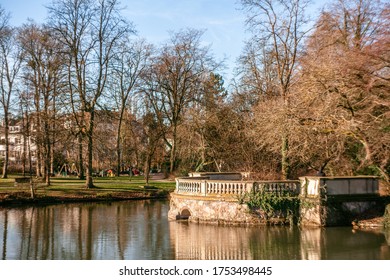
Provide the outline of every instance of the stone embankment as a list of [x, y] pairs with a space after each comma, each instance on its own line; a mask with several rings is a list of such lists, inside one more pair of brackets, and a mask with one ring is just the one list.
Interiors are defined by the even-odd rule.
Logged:
[[[188, 177], [176, 178], [176, 190], [171, 196], [170, 210], [168, 215], [169, 219], [188, 219], [188, 221], [224, 224], [273, 224], [275, 220], [280, 221], [284, 219], [283, 223], [299, 222], [301, 226], [325, 227], [330, 226], [353, 226], [359, 228], [383, 227], [383, 216], [386, 205], [390, 203], [390, 194], [381, 194], [378, 177], [372, 176], [332, 177], [321, 177], [315, 176], [301, 177], [299, 181], [248, 181], [236, 173], [223, 174], [219, 173], [198, 173]], [[271, 205], [272, 211], [263, 212]], [[275, 199], [281, 202], [275, 204]], [[290, 205], [286, 210], [286, 203]], [[263, 198], [267, 199], [265, 204]], [[255, 194], [264, 194], [259, 196]]]

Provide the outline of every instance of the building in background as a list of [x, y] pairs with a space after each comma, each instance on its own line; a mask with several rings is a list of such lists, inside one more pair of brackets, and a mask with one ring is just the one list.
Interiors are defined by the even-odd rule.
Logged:
[[[31, 162], [34, 163], [36, 162], [36, 153], [37, 147], [33, 140], [31, 136], [26, 136], [27, 134], [23, 124], [23, 120], [11, 120], [9, 127], [9, 162], [10, 168], [16, 170], [20, 170], [24, 166], [28, 166], [30, 159], [31, 154]], [[5, 129], [4, 122], [3, 119], [0, 123], [0, 158], [1, 164], [5, 157], [6, 150], [5, 139]]]

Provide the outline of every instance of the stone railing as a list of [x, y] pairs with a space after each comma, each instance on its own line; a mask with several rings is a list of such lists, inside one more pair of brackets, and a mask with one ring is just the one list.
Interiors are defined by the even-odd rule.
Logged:
[[254, 182], [250, 181], [217, 181], [207, 180], [206, 182], [205, 180], [206, 194], [209, 195], [240, 195], [249, 192], [251, 192], [253, 189]]
[[298, 195], [300, 192], [300, 186], [301, 184], [299, 180], [287, 180], [283, 181], [256, 181], [256, 186], [255, 191], [270, 192], [279, 194], [283, 194], [287, 193], [294, 194]]
[[257, 191], [272, 192], [281, 194], [286, 192], [296, 194], [298, 194], [300, 189], [300, 181], [254, 181], [232, 180], [211, 180], [207, 177], [186, 177], [184, 178], [176, 178], [176, 188], [175, 192], [179, 194], [202, 196], [232, 196], [243, 195], [241, 194]]
[[377, 177], [373, 176], [364, 176], [342, 177], [318, 177], [308, 176], [306, 177], [300, 177], [302, 187], [301, 190], [301, 195], [304, 196], [312, 196], [312, 197], [328, 195], [370, 195], [368, 194], [377, 195], [379, 192], [379, 182]]
[[207, 177], [187, 177], [185, 178], [176, 178], [176, 188], [175, 192], [179, 194], [206, 196], [231, 195], [233, 196], [242, 194], [246, 192], [250, 192], [253, 188], [253, 181], [224, 180], [211, 180]]
[[178, 193], [185, 193], [197, 195], [202, 193], [202, 182], [207, 178], [198, 177], [194, 179], [190, 178], [176, 178], [176, 188], [175, 192]]

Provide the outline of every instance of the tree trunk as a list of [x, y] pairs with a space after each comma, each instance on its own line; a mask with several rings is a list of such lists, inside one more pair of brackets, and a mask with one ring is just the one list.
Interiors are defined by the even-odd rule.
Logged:
[[32, 173], [33, 173], [32, 168], [32, 158], [31, 151], [30, 134], [30, 122], [27, 115], [27, 138], [28, 144], [27, 142], [28, 147], [28, 151], [29, 169], [30, 187], [30, 191], [31, 197], [33, 200], [35, 196], [34, 192], [34, 189]]
[[9, 156], [9, 127], [8, 112], [5, 111], [4, 114], [4, 120], [5, 146], [5, 156], [3, 166], [3, 171], [2, 178], [8, 178], [8, 174]]
[[[26, 176], [26, 169], [27, 153], [27, 138], [26, 133], [24, 130], [23, 141], [23, 154], [22, 161], [23, 177]], [[23, 122], [23, 128], [25, 128], [25, 124]], [[24, 117], [23, 118], [24, 120]]]
[[49, 122], [47, 109], [44, 110], [46, 110], [45, 114], [44, 127], [45, 148], [44, 150], [45, 152], [44, 158], [45, 172], [45, 178], [46, 186], [50, 186], [50, 170], [51, 164], [50, 166], [51, 160], [51, 148], [49, 126]]
[[172, 174], [173, 173], [175, 169], [176, 151], [177, 132], [177, 128], [176, 124], [174, 124], [173, 129], [173, 140], [171, 148], [170, 159], [170, 174]]
[[45, 160], [45, 178], [46, 186], [50, 186], [51, 185], [50, 176], [51, 176], [50, 171], [50, 161], [51, 163], [50, 156], [50, 147], [48, 147], [49, 151], [48, 152], [47, 158]]
[[90, 115], [89, 126], [87, 134], [88, 143], [87, 154], [87, 164], [86, 183], [86, 188], [92, 188], [94, 187], [93, 182], [93, 175], [92, 177], [93, 169], [92, 165], [93, 161], [93, 141], [94, 121], [94, 113], [93, 109], [90, 113]]
[[144, 175], [147, 187], [149, 185], [150, 171], [151, 159], [151, 155], [149, 154], [148, 153], [146, 158], [145, 165]]
[[86, 188], [92, 188], [94, 187], [93, 183], [92, 172], [93, 172], [92, 165], [93, 155], [92, 157], [93, 147], [93, 137], [92, 137], [89, 132], [87, 137], [88, 141], [88, 145], [87, 160], [86, 181]]
[[281, 153], [282, 157], [281, 161], [282, 167], [282, 176], [283, 180], [286, 180], [290, 178], [290, 171], [291, 173], [290, 166], [290, 161], [288, 155], [289, 146], [288, 141], [288, 137], [285, 135], [283, 135], [282, 138], [282, 144]]
[[117, 164], [117, 168], [116, 172], [118, 177], [120, 176], [121, 166], [121, 145], [120, 141], [121, 133], [121, 127], [123, 115], [123, 113], [122, 112], [118, 123], [117, 137], [116, 142]]
[[30, 177], [30, 196], [33, 200], [35, 198], [35, 194], [34, 189], [33, 180], [31, 176]]
[[116, 166], [117, 164], [116, 176], [118, 177], [120, 176], [121, 168], [121, 150], [119, 145], [119, 141], [117, 141], [117, 146], [116, 150], [117, 148], [116, 154], [117, 152], [117, 162]]
[[81, 131], [78, 135], [78, 163], [79, 161], [78, 166], [79, 170], [78, 171], [78, 176], [80, 180], [84, 180], [84, 174], [83, 157], [83, 151], [82, 140], [83, 142]]
[[36, 154], [36, 175], [37, 177], [41, 177], [41, 158], [40, 145], [37, 145]]

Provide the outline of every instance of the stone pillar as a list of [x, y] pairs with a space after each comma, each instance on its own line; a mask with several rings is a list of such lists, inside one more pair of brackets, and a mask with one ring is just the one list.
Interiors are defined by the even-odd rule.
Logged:
[[318, 227], [322, 226], [321, 207], [321, 200], [319, 184], [320, 184], [320, 178], [314, 178], [300, 177], [301, 184], [300, 191], [299, 199], [300, 197], [300, 208], [299, 212], [300, 218], [300, 224], [303, 226], [314, 226]]
[[201, 187], [200, 189], [201, 195], [205, 196], [208, 194], [206, 193], [207, 187], [206, 189], [207, 185], [207, 181], [206, 180], [202, 180], [201, 183]]
[[176, 181], [175, 192], [178, 193], [179, 193], [179, 178], [176, 178], [175, 181]]

